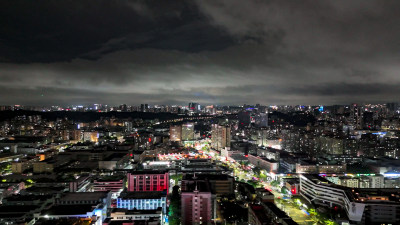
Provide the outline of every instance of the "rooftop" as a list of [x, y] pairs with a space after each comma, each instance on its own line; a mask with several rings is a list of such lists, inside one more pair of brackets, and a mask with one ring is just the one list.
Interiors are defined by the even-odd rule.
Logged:
[[64, 193], [60, 200], [63, 201], [94, 201], [99, 200], [103, 198], [106, 198], [109, 192], [75, 192], [73, 193]]
[[78, 215], [87, 214], [87, 212], [92, 212], [95, 208], [96, 207], [91, 204], [87, 204], [83, 205], [72, 205], [74, 206], [68, 205], [56, 205], [51, 207], [50, 209], [42, 211], [42, 215]]
[[136, 210], [138, 209], [131, 210], [120, 208], [113, 208], [111, 209], [111, 213], [120, 213], [126, 215], [143, 214], [161, 214], [162, 210], [162, 208], [160, 207], [156, 210]]
[[166, 197], [166, 193], [161, 191], [151, 191], [153, 192], [147, 191], [148, 192], [144, 191], [140, 192], [122, 192], [119, 197], [121, 199], [159, 199], [163, 197]]
[[269, 216], [268, 218], [267, 213], [265, 209], [262, 205], [250, 205], [251, 210], [253, 211], [255, 215], [261, 223], [262, 222], [270, 221]]
[[129, 173], [133, 175], [137, 174], [135, 175], [151, 174], [158, 174], [163, 175], [169, 172], [161, 170], [145, 170], [137, 171], [133, 170], [129, 172]]

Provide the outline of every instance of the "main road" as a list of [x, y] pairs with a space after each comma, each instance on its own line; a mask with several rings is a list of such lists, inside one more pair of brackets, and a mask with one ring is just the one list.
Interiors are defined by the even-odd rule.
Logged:
[[[265, 179], [260, 182], [264, 187], [271, 191], [275, 198], [275, 204], [296, 222], [301, 225], [311, 225], [318, 224], [312, 220], [310, 216], [305, 212], [294, 206], [289, 202], [292, 200], [283, 200], [283, 195], [277, 191], [273, 188], [268, 180]], [[235, 162], [226, 161], [225, 157], [214, 156], [213, 155], [213, 159], [218, 161], [222, 163], [226, 163], [234, 172], [233, 176], [234, 175], [237, 180], [243, 180], [247, 181], [253, 179], [254, 175], [253, 171], [249, 170], [249, 171], [243, 169], [239, 163]], [[282, 199], [281, 203], [277, 203], [277, 199]]]

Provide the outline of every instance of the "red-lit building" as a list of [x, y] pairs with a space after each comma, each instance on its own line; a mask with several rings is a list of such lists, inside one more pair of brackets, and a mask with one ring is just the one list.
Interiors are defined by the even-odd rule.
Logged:
[[127, 177], [128, 181], [128, 192], [143, 191], [162, 191], [166, 190], [168, 193], [169, 183], [169, 177], [168, 172], [164, 172], [162, 173], [159, 171], [135, 171], [131, 173], [128, 173]]

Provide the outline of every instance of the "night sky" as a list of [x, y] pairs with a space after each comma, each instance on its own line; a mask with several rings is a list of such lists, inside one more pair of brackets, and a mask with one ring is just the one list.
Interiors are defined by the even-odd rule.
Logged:
[[186, 104], [193, 101], [203, 104], [235, 105], [242, 104], [322, 104], [373, 103], [399, 101], [400, 87], [400, 1], [370, 0], [275, 0], [192, 0], [188, 1], [148, 0], [139, 1], [117, 0], [36, 1], [22, 0], [1, 0], [0, 8], [0, 104], [49, 105], [62, 105], [98, 103], [114, 105], [147, 103], [152, 104]]

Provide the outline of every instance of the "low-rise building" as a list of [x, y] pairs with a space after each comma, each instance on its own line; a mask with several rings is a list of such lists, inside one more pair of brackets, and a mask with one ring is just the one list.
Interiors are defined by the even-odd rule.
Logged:
[[279, 164], [277, 161], [270, 159], [258, 156], [253, 155], [249, 154], [248, 157], [249, 162], [258, 167], [265, 170], [269, 173], [277, 173], [279, 165]]
[[132, 172], [127, 174], [127, 179], [128, 185], [127, 192], [142, 191], [162, 191], [166, 190], [168, 193], [169, 183], [169, 176], [168, 172], [152, 171], [134, 171]]
[[118, 198], [117, 199], [117, 208], [122, 208], [131, 210], [135, 209], [140, 210], [155, 210], [161, 207], [163, 211], [163, 213], [166, 213], [167, 200], [166, 199], [166, 192], [154, 191], [145, 191], [147, 192], [141, 191], [136, 191], [134, 192], [122, 192]]
[[151, 223], [153, 223], [158, 222], [155, 224], [164, 224], [165, 218], [164, 219], [165, 216], [161, 207], [154, 210], [132, 210], [117, 208], [113, 208], [111, 211], [110, 216], [110, 220], [107, 222], [116, 221], [145, 221]]
[[92, 189], [94, 192], [105, 191], [110, 191], [113, 193], [118, 193], [122, 191], [124, 187], [124, 182], [121, 178], [121, 180], [107, 180], [97, 179], [93, 181], [92, 185]]

